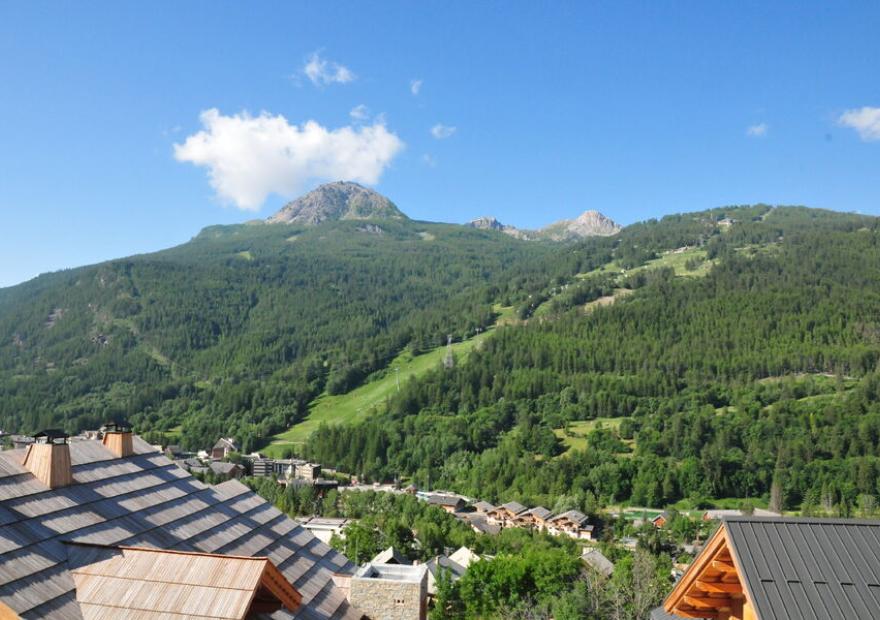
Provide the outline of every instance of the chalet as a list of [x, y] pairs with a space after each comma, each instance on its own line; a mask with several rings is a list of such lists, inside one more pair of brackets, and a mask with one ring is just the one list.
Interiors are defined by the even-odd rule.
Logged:
[[234, 439], [230, 438], [220, 438], [211, 449], [210, 457], [213, 459], [221, 460], [228, 457], [230, 453], [239, 451]]
[[546, 529], [547, 521], [551, 515], [551, 511], [544, 507], [540, 506], [525, 511], [517, 515], [516, 522], [521, 527], [529, 527], [539, 530]]
[[477, 512], [466, 512], [462, 513], [456, 513], [457, 517], [471, 526], [476, 533], [491, 535], [499, 534], [501, 526], [494, 522], [490, 523], [486, 515], [481, 514]]
[[475, 503], [474, 502], [473, 507], [476, 513], [484, 515], [495, 509], [495, 506], [487, 502], [483, 501], [479, 501]]
[[547, 522], [547, 531], [555, 535], [565, 534], [573, 538], [587, 540], [592, 540], [592, 533], [595, 527], [588, 523], [588, 517], [579, 511], [575, 510], [571, 510], [550, 518]]
[[[69, 619], [107, 617], [132, 617], [122, 607], [149, 604], [138, 617], [209, 617], [221, 602], [227, 618], [252, 616], [258, 608], [244, 605], [246, 598], [261, 609], [276, 609], [271, 618], [357, 619], [363, 616], [334, 584], [334, 576], [351, 576], [357, 567], [235, 479], [208, 487], [153, 450], [149, 444], [127, 431], [105, 433], [101, 440], [69, 441], [63, 433], [41, 433], [26, 449], [0, 451], [0, 609], [9, 608], [4, 617]], [[118, 576], [134, 575], [123, 598]], [[173, 601], [174, 607], [154, 607]], [[198, 611], [186, 606], [199, 602]]]
[[464, 499], [458, 496], [443, 494], [429, 494], [427, 497], [427, 502], [431, 505], [439, 506], [448, 513], [455, 513], [461, 510], [465, 505]]
[[651, 524], [656, 528], [661, 529], [670, 521], [671, 515], [669, 511], [664, 511], [657, 515], [651, 520]]
[[592, 548], [588, 548], [581, 554], [581, 560], [590, 568], [606, 577], [610, 577], [613, 572], [614, 564], [603, 554], [598, 549]]
[[517, 502], [509, 502], [497, 507], [486, 513], [488, 523], [504, 527], [517, 527], [517, 517], [528, 509]]
[[720, 526], [662, 605], [667, 613], [686, 618], [710, 618], [720, 620], [803, 620], [880, 618], [880, 598], [876, 593], [880, 588], [880, 522], [842, 519], [775, 518], [748, 516], [732, 516], [723, 518]]

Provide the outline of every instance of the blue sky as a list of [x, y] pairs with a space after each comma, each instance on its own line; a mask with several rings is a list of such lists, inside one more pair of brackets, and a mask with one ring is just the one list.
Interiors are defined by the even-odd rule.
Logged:
[[267, 217], [290, 198], [324, 181], [347, 177], [374, 185], [415, 219], [463, 222], [485, 213], [521, 227], [536, 227], [595, 208], [624, 224], [673, 212], [760, 201], [880, 213], [880, 3], [774, 2], [547, 2], [309, 3], [123, 2], [58, 3], [0, 2], [0, 287], [49, 271], [166, 247], [186, 241], [207, 225]]

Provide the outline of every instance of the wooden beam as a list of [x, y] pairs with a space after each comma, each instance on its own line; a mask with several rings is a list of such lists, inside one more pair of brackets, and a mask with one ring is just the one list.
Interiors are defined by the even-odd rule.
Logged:
[[728, 610], [732, 607], [732, 600], [728, 598], [718, 598], [700, 597], [685, 595], [683, 600], [697, 609]]
[[737, 573], [735, 566], [733, 564], [717, 560], [713, 560], [711, 564], [712, 568], [719, 571], [723, 573]]
[[732, 583], [724, 582], [710, 582], [699, 580], [695, 583], [696, 587], [704, 592], [713, 593], [742, 593], [742, 585], [738, 582]]

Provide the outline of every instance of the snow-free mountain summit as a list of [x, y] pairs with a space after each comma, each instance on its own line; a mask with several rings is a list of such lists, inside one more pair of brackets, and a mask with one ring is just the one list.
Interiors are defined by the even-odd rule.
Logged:
[[407, 220], [407, 216], [400, 211], [392, 201], [375, 191], [353, 182], [340, 181], [322, 185], [310, 192], [290, 202], [268, 219], [268, 223], [292, 223], [308, 225], [317, 225], [326, 221], [345, 220], [380, 219]]

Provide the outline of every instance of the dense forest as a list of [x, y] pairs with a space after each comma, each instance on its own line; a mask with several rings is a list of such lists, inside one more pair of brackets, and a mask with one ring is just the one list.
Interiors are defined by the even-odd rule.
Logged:
[[441, 367], [410, 383], [360, 425], [320, 428], [303, 449], [306, 456], [366, 479], [411, 479], [424, 486], [444, 486], [492, 501], [509, 499], [589, 509], [620, 501], [659, 506], [685, 499], [697, 503], [724, 497], [748, 498], [786, 508], [846, 514], [875, 506], [880, 474], [880, 232], [876, 218], [811, 209], [757, 205], [670, 216], [633, 225], [614, 236], [566, 244], [524, 242], [493, 231], [418, 222], [333, 222], [313, 228], [259, 224], [208, 228], [190, 242], [170, 250], [48, 275], [0, 292], [0, 426], [22, 432], [58, 425], [76, 432], [119, 414], [131, 418], [139, 432], [175, 430], [186, 447], [202, 448], [220, 435], [234, 434], [248, 452], [307, 415], [308, 403], [321, 393], [343, 393], [367, 380], [406, 347], [417, 353], [493, 325], [499, 307], [514, 306], [517, 322], [498, 328], [465, 362]]
[[308, 402], [323, 391], [344, 393], [407, 346], [416, 352], [446, 342], [448, 334], [459, 340], [493, 323], [495, 301], [518, 302], [520, 292], [540, 286], [556, 270], [573, 268], [551, 259], [554, 245], [522, 242], [503, 235], [451, 225], [388, 221], [365, 222], [345, 221], [309, 228], [283, 224], [257, 224], [208, 228], [187, 244], [165, 251], [47, 275], [0, 292], [0, 427], [22, 433], [63, 425], [69, 432], [96, 427], [113, 416], [128, 416], [140, 432], [180, 428], [183, 445], [201, 449], [223, 434], [238, 436], [247, 451], [257, 446], [258, 439], [288, 427], [304, 414]]
[[[660, 507], [687, 497], [695, 502], [724, 497], [754, 498], [785, 508], [846, 513], [875, 504], [880, 486], [880, 229], [873, 218], [803, 209], [760, 207], [669, 218], [625, 229], [612, 252], [621, 269], [614, 276], [598, 271], [540, 293], [554, 309], [522, 326], [503, 328], [464, 364], [438, 370], [410, 384], [381, 411], [357, 427], [321, 427], [306, 447], [308, 456], [370, 478], [412, 477], [417, 483], [447, 487], [491, 501], [514, 500], [551, 505], [562, 496], [585, 510], [619, 501]], [[677, 277], [671, 268], [633, 269], [667, 249], [700, 244], [712, 266], [700, 277]], [[587, 449], [564, 451], [565, 429], [579, 421], [599, 419], [618, 423], [595, 426], [587, 438]], [[629, 291], [612, 305], [584, 308], [584, 304], [616, 287]], [[725, 222], [708, 231], [705, 221]]]

